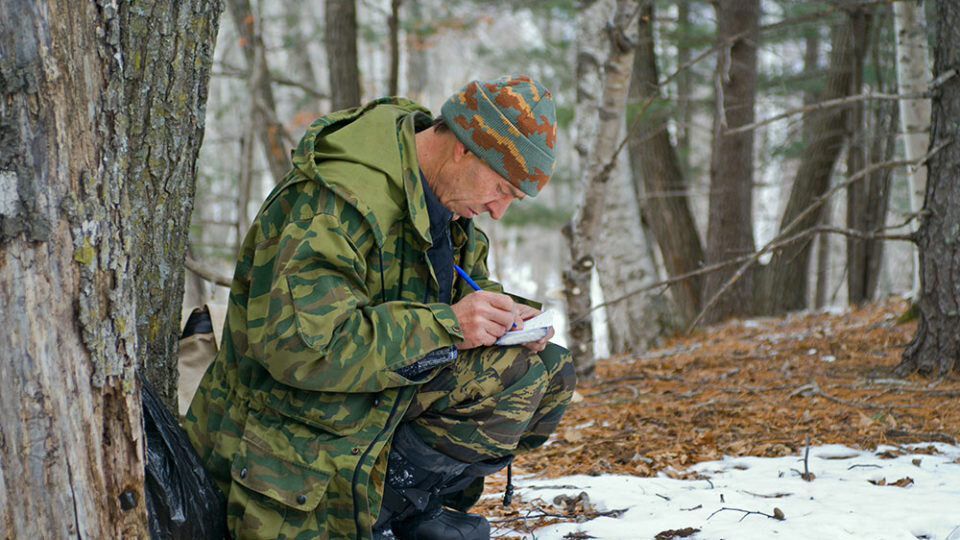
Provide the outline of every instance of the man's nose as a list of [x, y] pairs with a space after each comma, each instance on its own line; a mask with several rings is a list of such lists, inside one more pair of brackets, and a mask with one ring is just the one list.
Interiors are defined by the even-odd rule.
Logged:
[[498, 220], [502, 217], [512, 201], [512, 197], [505, 197], [492, 202], [487, 205], [489, 213], [493, 220]]

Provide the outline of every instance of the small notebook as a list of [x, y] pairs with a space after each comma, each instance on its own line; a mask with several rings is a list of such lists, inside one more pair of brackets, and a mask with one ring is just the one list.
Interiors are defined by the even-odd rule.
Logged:
[[548, 311], [525, 321], [523, 329], [509, 331], [499, 338], [495, 343], [497, 345], [505, 346], [525, 343], [538, 340], [546, 336], [550, 328], [553, 324], [553, 311]]

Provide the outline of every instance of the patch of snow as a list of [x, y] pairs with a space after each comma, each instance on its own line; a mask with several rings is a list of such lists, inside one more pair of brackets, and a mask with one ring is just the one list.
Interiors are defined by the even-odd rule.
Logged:
[[[692, 527], [700, 531], [688, 538], [754, 540], [767, 539], [806, 540], [811, 538], [893, 540], [960, 540], [960, 447], [936, 442], [904, 447], [882, 447], [873, 452], [832, 445], [811, 448], [808, 466], [815, 479], [809, 482], [802, 479], [804, 456], [770, 457], [728, 457], [718, 461], [698, 463], [689, 469], [705, 477], [699, 480], [676, 480], [663, 475], [648, 478], [618, 475], [590, 476], [580, 475], [546, 480], [529, 476], [516, 480], [517, 493], [526, 500], [541, 499], [549, 503], [559, 496], [588, 498], [596, 512], [624, 511], [616, 517], [600, 517], [581, 523], [560, 523], [535, 530], [532, 534], [493, 526], [493, 537], [507, 536], [534, 540], [560, 539], [578, 533], [583, 537], [611, 540], [651, 539], [662, 531]], [[932, 447], [937, 451], [931, 455], [923, 450]]]

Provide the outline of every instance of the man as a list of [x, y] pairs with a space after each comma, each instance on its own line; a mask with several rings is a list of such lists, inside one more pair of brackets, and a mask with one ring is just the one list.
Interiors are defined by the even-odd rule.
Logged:
[[[236, 538], [329, 538], [472, 539], [489, 537], [489, 525], [482, 516], [465, 513], [482, 492], [483, 477], [507, 465], [514, 455], [540, 446], [555, 428], [573, 392], [575, 377], [568, 352], [544, 339], [521, 346], [495, 347], [495, 339], [540, 311], [525, 301], [503, 294], [501, 286], [489, 279], [486, 263], [488, 241], [470, 219], [485, 212], [498, 220], [513, 200], [538, 194], [554, 169], [555, 110], [551, 95], [535, 80], [519, 77], [470, 83], [442, 106], [442, 120], [433, 121], [425, 108], [403, 98], [380, 99], [365, 106], [324, 116], [312, 124], [293, 155], [294, 169], [266, 200], [245, 239], [233, 281], [221, 349], [202, 381], [184, 422], [191, 442], [228, 497], [228, 528]], [[456, 263], [483, 289], [477, 292], [453, 273]]]

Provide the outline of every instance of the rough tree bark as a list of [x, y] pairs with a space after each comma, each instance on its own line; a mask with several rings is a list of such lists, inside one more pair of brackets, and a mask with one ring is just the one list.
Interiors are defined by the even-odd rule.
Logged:
[[638, 5], [637, 0], [617, 0], [615, 13], [607, 15], [612, 24], [607, 30], [610, 41], [609, 53], [604, 63], [602, 97], [595, 113], [599, 118], [596, 134], [588, 160], [582, 164], [581, 184], [584, 188], [584, 197], [566, 233], [570, 254], [570, 265], [563, 275], [569, 325], [568, 333], [570, 346], [578, 373], [588, 375], [592, 372], [595, 361], [592, 348], [593, 334], [590, 322], [590, 276], [597, 260], [594, 251], [602, 217], [607, 185], [616, 162], [614, 153], [619, 143], [618, 136], [622, 125], [634, 52], [629, 36]]
[[135, 281], [137, 301], [138, 366], [171, 411], [177, 411], [177, 374], [183, 287], [183, 266], [194, 199], [197, 170], [196, 157], [202, 142], [210, 69], [222, 5], [218, 0], [178, 0], [157, 3], [150, 9], [145, 9], [146, 4], [123, 4], [120, 9], [125, 107], [127, 126], [127, 153], [120, 155], [131, 205], [130, 214], [124, 214], [134, 226], [136, 236], [129, 242], [135, 255]]
[[[780, 222], [780, 231], [789, 225], [828, 189], [832, 171], [842, 149], [844, 137], [844, 110], [839, 107], [812, 112], [809, 117], [810, 129], [818, 135], [806, 143], [802, 159], [794, 179], [786, 208]], [[772, 314], [801, 309], [806, 306], [811, 241], [807, 238], [791, 244], [775, 252], [769, 265], [762, 270], [768, 277], [762, 280], [763, 286], [758, 288], [758, 307], [762, 313]], [[850, 93], [855, 44], [851, 16], [846, 16], [831, 32], [831, 52], [822, 97], [824, 101], [844, 97]], [[793, 233], [809, 229], [821, 221], [823, 206], [809, 213], [792, 228]]]
[[[653, 106], [644, 112], [638, 127], [630, 136], [629, 148], [638, 203], [646, 223], [653, 232], [659, 246], [666, 272], [672, 277], [695, 271], [702, 267], [704, 259], [702, 244], [689, 206], [686, 183], [677, 154], [666, 128], [669, 117], [665, 108]], [[639, 34], [630, 91], [630, 103], [638, 103], [659, 95], [657, 66], [653, 30], [654, 10], [651, 3], [643, 6], [639, 26]], [[691, 321], [700, 310], [702, 278], [694, 277], [674, 284], [671, 288], [673, 298], [684, 317]]]
[[220, 6], [217, 0], [125, 3], [6, 0], [0, 4], [0, 306], [0, 355], [0, 516], [0, 530], [9, 538], [143, 538], [148, 537], [143, 489], [144, 459], [137, 366], [176, 383], [174, 372], [182, 286], [182, 263], [195, 177], [195, 161], [202, 131], [207, 83]]
[[[893, 3], [896, 39], [897, 77], [899, 94], [920, 94], [926, 91], [930, 80], [926, 33], [927, 27], [922, 0], [897, 2]], [[924, 156], [929, 148], [931, 107], [929, 98], [913, 98], [904, 100], [899, 104], [900, 124], [903, 135], [905, 157], [909, 160], [918, 160]], [[911, 212], [917, 213], [922, 209], [927, 177], [927, 167], [915, 167], [908, 168], [908, 179]], [[918, 297], [920, 282], [918, 251], [914, 250], [913, 283], [912, 288], [914, 298]]]
[[[290, 145], [286, 142], [288, 137], [284, 128], [277, 117], [276, 104], [266, 61], [266, 49], [263, 41], [258, 19], [254, 14], [249, 0], [227, 0], [228, 10], [240, 36], [240, 43], [248, 69], [247, 82], [251, 104], [253, 125], [263, 148], [264, 156], [275, 183], [281, 182], [289, 171], [291, 166], [289, 155]], [[241, 221], [240, 225], [245, 231], [249, 224]]]
[[332, 110], [339, 110], [360, 105], [361, 93], [357, 46], [357, 21], [355, 0], [325, 0], [325, 32], [324, 37], [329, 69], [329, 79]]
[[917, 233], [921, 273], [921, 290], [917, 304], [920, 314], [917, 333], [905, 351], [897, 370], [901, 375], [917, 371], [926, 374], [942, 376], [950, 372], [960, 372], [960, 279], [960, 184], [957, 180], [960, 170], [960, 84], [960, 2], [951, 0], [937, 2], [937, 36], [934, 48], [934, 80], [943, 80], [952, 72], [952, 76], [936, 89], [932, 100], [931, 145], [934, 149], [946, 145], [928, 161], [928, 177], [923, 216]]
[[[717, 40], [724, 44], [717, 56], [715, 76], [715, 104], [710, 169], [709, 224], [707, 231], [706, 261], [708, 265], [720, 263], [753, 253], [755, 249], [752, 214], [754, 130], [726, 135], [725, 130], [753, 123], [755, 117], [754, 108], [757, 79], [757, 31], [760, 13], [760, 0], [721, 0], [716, 4], [717, 24]], [[754, 311], [754, 286], [752, 272], [747, 271], [721, 295], [704, 316], [705, 324], [717, 322], [731, 316], [748, 315]], [[729, 266], [706, 275], [704, 281], [704, 304], [720, 291], [738, 268]], [[745, 35], [731, 43], [731, 38], [739, 34]]]

